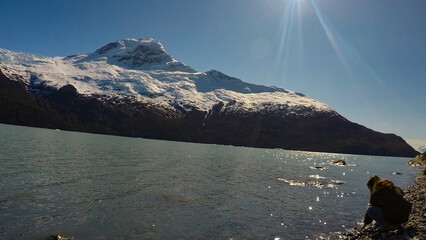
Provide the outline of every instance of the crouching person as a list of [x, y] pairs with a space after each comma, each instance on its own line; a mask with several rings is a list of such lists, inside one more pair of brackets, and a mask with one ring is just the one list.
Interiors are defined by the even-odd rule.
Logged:
[[364, 228], [374, 220], [380, 225], [379, 231], [383, 232], [392, 231], [400, 228], [400, 224], [408, 221], [412, 206], [403, 196], [403, 191], [398, 187], [394, 186], [393, 182], [389, 180], [379, 178], [378, 176], [374, 175], [368, 180], [367, 185], [370, 191], [370, 205], [364, 217], [364, 224], [358, 229], [361, 230]]

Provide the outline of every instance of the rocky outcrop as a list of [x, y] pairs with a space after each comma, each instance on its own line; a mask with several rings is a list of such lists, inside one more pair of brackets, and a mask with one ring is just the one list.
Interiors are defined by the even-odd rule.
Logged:
[[416, 156], [414, 159], [410, 160], [407, 164], [413, 166], [425, 166], [426, 168], [426, 152], [425, 152], [421, 154]]
[[407, 162], [408, 165], [415, 166], [421, 166], [425, 167], [418, 173], [421, 175], [425, 176], [426, 174], [426, 152], [425, 152], [421, 154], [416, 156], [415, 158]]

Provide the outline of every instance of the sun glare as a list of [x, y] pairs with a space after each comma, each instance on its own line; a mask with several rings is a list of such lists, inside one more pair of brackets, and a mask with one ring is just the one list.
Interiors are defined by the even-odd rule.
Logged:
[[[285, 75], [284, 78], [288, 78], [286, 77], [287, 71], [290, 59], [289, 51], [296, 45], [297, 45], [296, 49], [299, 51], [300, 61], [303, 55], [303, 42], [301, 10], [301, 0], [291, 0], [286, 3], [281, 22], [282, 33], [281, 35], [276, 62], [276, 69], [282, 69]], [[293, 38], [292, 35], [297, 34], [298, 39], [294, 44], [292, 40]], [[296, 33], [293, 31], [297, 31]]]
[[[288, 74], [290, 70], [294, 70], [294, 66], [303, 69], [305, 52], [304, 51], [303, 45], [306, 40], [303, 35], [303, 15], [306, 11], [302, 9], [311, 9], [320, 25], [334, 53], [338, 59], [347, 75], [345, 79], [350, 82], [353, 88], [362, 99], [362, 93], [357, 83], [358, 78], [360, 73], [379, 84], [385, 90], [392, 94], [392, 90], [384, 84], [384, 82], [364, 60], [354, 46], [339, 33], [321, 10], [316, 0], [290, 0], [286, 1], [284, 10], [282, 14], [281, 25], [281, 36], [278, 49], [276, 61], [276, 72], [283, 80], [288, 79]], [[293, 69], [289, 68], [291, 63]]]

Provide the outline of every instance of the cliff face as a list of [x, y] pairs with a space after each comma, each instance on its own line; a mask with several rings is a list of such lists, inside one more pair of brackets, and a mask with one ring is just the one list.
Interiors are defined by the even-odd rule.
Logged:
[[233, 111], [238, 101], [233, 101], [226, 103], [220, 102], [207, 111], [192, 109], [162, 107], [148, 102], [136, 102], [125, 98], [117, 99], [111, 98], [107, 100], [79, 94], [73, 85], [66, 85], [58, 89], [45, 86], [30, 91], [27, 84], [19, 79], [11, 79], [0, 72], [0, 122], [10, 124], [88, 132], [159, 139], [256, 147], [357, 154], [412, 157], [419, 154], [401, 138], [395, 135], [379, 133], [347, 120], [334, 112], [313, 112], [309, 109], [299, 109], [299, 114], [284, 114], [276, 112], [260, 111], [255, 112]]

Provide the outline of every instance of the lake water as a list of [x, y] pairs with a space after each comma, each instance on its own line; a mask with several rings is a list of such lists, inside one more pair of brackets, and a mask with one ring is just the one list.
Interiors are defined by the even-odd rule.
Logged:
[[[251, 148], [140, 139], [23, 127], [0, 124], [0, 239], [37, 239], [58, 233], [78, 239], [304, 239], [314, 239], [319, 234], [342, 230], [344, 226], [354, 227], [363, 217], [369, 198], [366, 182], [372, 174], [393, 180], [397, 186], [405, 188], [415, 179], [418, 169], [404, 165], [408, 158], [380, 157]], [[339, 158], [345, 159], [349, 166], [333, 166], [328, 163]], [[398, 171], [403, 175], [393, 175]]]

